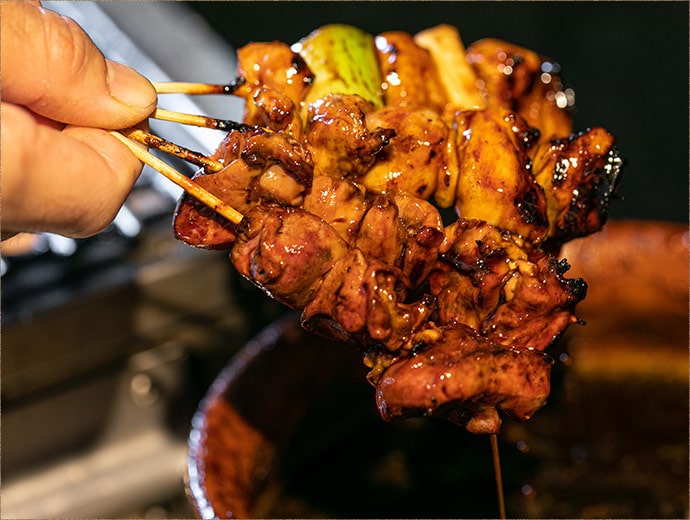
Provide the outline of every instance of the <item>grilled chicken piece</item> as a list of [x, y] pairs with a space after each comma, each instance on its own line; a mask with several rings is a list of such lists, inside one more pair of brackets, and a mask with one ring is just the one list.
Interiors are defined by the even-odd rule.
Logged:
[[415, 288], [424, 281], [438, 258], [438, 252], [444, 236], [442, 220], [437, 210], [427, 202], [403, 193], [398, 193], [385, 196], [375, 196], [371, 201], [368, 210], [361, 220], [354, 246], [360, 249], [368, 256], [401, 269], [407, 287]]
[[322, 283], [302, 312], [302, 325], [307, 330], [336, 339], [354, 343], [363, 348], [376, 344], [388, 352], [398, 353], [400, 349], [411, 347], [410, 336], [428, 321], [433, 311], [433, 300], [425, 298], [417, 302], [405, 303], [407, 287], [400, 269], [368, 256], [359, 249], [353, 248], [337, 262], [324, 278]]
[[358, 232], [355, 242], [355, 246], [366, 253], [367, 255], [388, 265], [400, 267], [407, 235], [406, 231], [398, 217], [398, 209], [391, 199], [383, 195], [374, 197], [360, 223]]
[[240, 48], [237, 52], [239, 82], [233, 93], [246, 100], [244, 122], [250, 125], [264, 126], [274, 131], [283, 130], [295, 136], [299, 136], [301, 132], [301, 124], [298, 114], [300, 104], [305, 97], [313, 81], [314, 76], [302, 57], [293, 51], [283, 42], [251, 43]]
[[[269, 170], [274, 165], [278, 165], [302, 187], [310, 188], [313, 175], [313, 164], [310, 158], [308, 150], [298, 141], [288, 134], [281, 132], [270, 132], [258, 127], [254, 127], [244, 132], [236, 132], [240, 142], [227, 147], [227, 143], [221, 144], [217, 152], [227, 162], [226, 156], [234, 157], [239, 153], [239, 158], [252, 167], [257, 167], [265, 171]], [[279, 198], [286, 198], [279, 193], [285, 186], [273, 188], [272, 197]], [[294, 203], [300, 204], [301, 200]]]
[[501, 422], [499, 411], [518, 421], [528, 420], [546, 402], [550, 389], [551, 359], [541, 352], [529, 349], [506, 347], [482, 337], [468, 327], [458, 325], [441, 329], [442, 338], [420, 352], [391, 364], [376, 382], [376, 400], [382, 418], [389, 420], [411, 416], [432, 415], [444, 417], [464, 426], [468, 431], [478, 434], [498, 434]]
[[336, 262], [348, 253], [348, 246], [332, 227], [317, 217], [298, 208], [285, 208], [264, 205], [253, 207], [241, 223], [237, 239], [231, 252], [231, 261], [239, 273], [263, 290], [274, 299], [293, 309], [303, 308], [312, 299], [324, 276], [331, 271]]
[[459, 173], [456, 196], [456, 209], [462, 218], [483, 220], [496, 227], [517, 234], [534, 243], [538, 243], [546, 237], [548, 229], [546, 198], [542, 189], [536, 182], [531, 172], [531, 162], [526, 152], [534, 141], [536, 134], [519, 115], [512, 111], [500, 107], [477, 111], [464, 111], [457, 114]]
[[529, 125], [538, 129], [543, 139], [550, 139], [567, 136], [572, 133], [572, 118], [569, 111], [574, 101], [567, 95], [559, 75], [560, 69], [559, 64], [528, 49], [500, 40], [487, 38], [477, 41], [467, 48], [467, 59], [479, 78], [488, 106], [501, 106], [517, 112], [526, 120]]
[[[237, 226], [219, 215], [212, 209], [192, 197], [184, 196], [179, 199], [173, 217], [173, 231], [175, 238], [187, 244], [201, 249], [216, 250], [228, 249], [234, 242], [237, 236]], [[210, 191], [209, 182], [203, 187]], [[219, 193], [223, 190], [215, 190]]]
[[439, 79], [439, 72], [428, 51], [417, 44], [411, 34], [401, 31], [389, 31], [376, 36], [375, 41], [380, 69], [383, 81], [384, 100], [386, 106], [391, 107], [415, 109], [421, 107], [430, 109], [440, 114], [444, 112], [447, 102], [445, 93]]
[[440, 178], [442, 183], [444, 178], [455, 165], [455, 144], [451, 138], [453, 131], [438, 114], [429, 109], [386, 108], [366, 113], [367, 125], [371, 128], [391, 128], [395, 134], [376, 157], [376, 161], [356, 180], [366, 186], [370, 191], [384, 193], [390, 190], [403, 191], [427, 200], [435, 194]]
[[315, 175], [330, 175], [338, 178], [351, 176], [355, 177], [365, 172], [371, 166], [380, 150], [389, 143], [395, 131], [385, 128], [371, 128], [367, 123], [365, 114], [373, 110], [373, 105], [357, 95], [332, 94], [312, 103], [309, 109], [304, 141], [313, 158]]
[[392, 192], [385, 196], [368, 195], [363, 187], [351, 181], [324, 176], [316, 176], [313, 181], [312, 190], [306, 195], [303, 208], [330, 224], [350, 246], [362, 249], [366, 254], [400, 268], [410, 287], [414, 288], [424, 281], [438, 258], [438, 251], [444, 236], [441, 216], [434, 206], [428, 202], [403, 192]]
[[585, 297], [587, 286], [583, 279], [567, 279], [563, 276], [569, 267], [566, 262], [544, 253], [483, 222], [460, 219], [446, 229], [446, 240], [442, 248], [443, 262], [439, 262], [436, 269], [429, 277], [430, 288], [438, 303], [439, 324], [444, 326], [461, 323], [471, 327], [483, 336], [503, 345], [544, 350], [553, 344], [570, 325], [578, 321], [574, 313], [575, 305]]
[[354, 245], [362, 218], [368, 209], [367, 194], [364, 187], [347, 180], [323, 175], [314, 177], [311, 190], [307, 193], [304, 200], [303, 209], [319, 217], [331, 225], [350, 246]]
[[624, 161], [620, 156], [613, 136], [604, 129], [598, 127], [587, 131], [571, 135], [569, 138], [542, 142], [531, 152], [533, 159], [533, 172], [536, 180], [544, 189], [547, 200], [549, 227], [549, 240], [559, 245], [571, 239], [588, 235], [599, 230], [606, 222], [612, 200], [616, 197], [620, 181], [620, 174]]
[[439, 323], [444, 324], [462, 323], [478, 331], [482, 331], [484, 322], [491, 317], [503, 302], [514, 297], [515, 278], [520, 275], [518, 262], [527, 263], [527, 254], [510, 235], [482, 221], [459, 219], [446, 229], [446, 237], [441, 247], [442, 260], [435, 267], [429, 277], [430, 290], [439, 302]]
[[402, 262], [402, 270], [411, 289], [415, 289], [425, 281], [438, 258], [444, 235], [444, 228], [441, 216], [436, 208], [428, 202], [404, 192], [395, 192], [389, 195], [398, 209], [398, 216], [402, 225], [406, 230], [406, 236], [404, 243]]

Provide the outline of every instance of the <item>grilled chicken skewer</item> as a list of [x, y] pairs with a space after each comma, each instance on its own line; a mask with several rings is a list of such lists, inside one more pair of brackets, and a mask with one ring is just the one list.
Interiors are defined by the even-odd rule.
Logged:
[[[621, 161], [612, 135], [599, 127], [572, 135], [572, 124], [567, 109], [572, 97], [563, 89], [558, 64], [524, 48], [496, 40], [481, 40], [464, 51], [457, 29], [442, 25], [413, 36], [400, 32], [385, 33], [369, 40], [370, 52], [378, 58], [378, 65], [353, 71], [345, 66], [334, 73], [339, 64], [321, 62], [304, 51], [318, 45], [319, 31], [295, 48], [279, 42], [249, 44], [238, 51], [238, 77], [229, 89], [221, 85], [193, 85], [189, 90], [232, 93], [246, 100], [244, 123], [288, 134], [304, 143], [315, 162], [315, 174], [346, 175], [378, 194], [391, 190], [406, 191], [424, 198], [433, 198], [441, 208], [453, 206], [465, 217], [483, 219], [537, 241], [551, 240], [557, 244], [600, 229], [618, 184]], [[361, 31], [332, 25], [320, 39], [352, 38], [359, 48], [367, 48], [367, 37]], [[326, 95], [310, 105], [314, 90], [323, 93], [334, 87], [330, 78], [336, 75], [359, 101]], [[371, 78], [364, 88], [356, 81], [359, 76]], [[314, 64], [326, 79], [311, 70], [307, 62]], [[494, 139], [489, 147], [483, 140], [483, 134]], [[383, 84], [380, 92], [370, 86], [379, 81]], [[446, 69], [455, 63], [454, 75]], [[568, 187], [558, 186], [567, 178]], [[348, 129], [337, 133], [337, 126]]]
[[[505, 270], [492, 276], [512, 281], [507, 293], [501, 282], [483, 283], [486, 301], [490, 292], [508, 300], [505, 308], [526, 298], [519, 279], [537, 275], [542, 280], [551, 271], [558, 294], [565, 290], [563, 301], [553, 298], [554, 308], [544, 308], [536, 330], [521, 318], [519, 326], [523, 339], [510, 334], [513, 311], [499, 312], [498, 297], [492, 315], [509, 317], [481, 327], [486, 317], [478, 317], [472, 328], [462, 323], [456, 306], [466, 307], [465, 300], [445, 288], [458, 285], [456, 279], [443, 283], [452, 274], [463, 276], [453, 265], [491, 264], [492, 258], [498, 266], [509, 265], [495, 256], [497, 250], [506, 250], [510, 242], [489, 247], [485, 252], [465, 253], [456, 249], [467, 240], [464, 232], [481, 228], [482, 242], [489, 244], [488, 224], [460, 221], [445, 229], [436, 210], [427, 202], [407, 194], [371, 195], [351, 181], [325, 176], [311, 178], [304, 157], [301, 145], [278, 134], [256, 129], [251, 133], [237, 131], [229, 133], [224, 151], [235, 150], [237, 157], [224, 157], [224, 163], [253, 172], [253, 179], [225, 175], [224, 180], [239, 181], [237, 192], [246, 202], [244, 218], [229, 226], [225, 219], [214, 220], [232, 248], [231, 258], [238, 271], [277, 300], [293, 308], [303, 309], [304, 328], [335, 338], [351, 341], [362, 347], [370, 370], [369, 380], [378, 388], [377, 397], [382, 416], [387, 419], [421, 413], [433, 413], [449, 417], [477, 433], [497, 432], [500, 423], [497, 408], [518, 420], [528, 419], [547, 397], [550, 360], [540, 353], [574, 319], [570, 310], [582, 296], [561, 275], [565, 268], [548, 262], [531, 274], [529, 255], [514, 251], [512, 261], [525, 264], [508, 277]], [[297, 205], [270, 201], [287, 193], [274, 170], [294, 168], [295, 163], [308, 170], [300, 172], [303, 192]], [[177, 211], [176, 231], [188, 240], [193, 236], [195, 219], [184, 218], [184, 211]], [[517, 372], [533, 374], [532, 389], [509, 385]], [[406, 296], [429, 278], [432, 292], [409, 302]], [[429, 359], [444, 354], [446, 383], [438, 384], [439, 370]], [[197, 176], [197, 184], [219, 188], [218, 173]], [[454, 386], [449, 374], [471, 376], [476, 387]], [[411, 395], [424, 372], [429, 378], [426, 395]], [[414, 360], [416, 367], [413, 379], [406, 376], [404, 359]], [[197, 211], [200, 204], [187, 196], [179, 206]], [[257, 187], [256, 201], [247, 196], [247, 186]], [[554, 325], [550, 334], [529, 332]], [[489, 379], [478, 376], [477, 369], [495, 374]], [[539, 344], [523, 340], [527, 337], [550, 340]], [[562, 312], [571, 317], [561, 321], [555, 318]], [[266, 182], [256, 182], [270, 171]], [[210, 232], [206, 221], [203, 232]]]
[[[618, 184], [622, 162], [610, 133], [598, 127], [574, 135], [567, 108], [573, 101], [572, 92], [562, 87], [558, 65], [530, 51], [498, 40], [481, 40], [465, 50], [456, 29], [442, 25], [415, 35], [392, 31], [371, 39], [366, 33], [340, 25], [317, 31], [291, 48], [278, 42], [248, 45], [238, 51], [239, 77], [229, 85], [155, 84], [159, 93], [230, 94], [245, 98], [246, 112], [241, 124], [157, 109], [153, 117], [230, 131], [213, 156], [199, 154], [137, 130], [128, 137], [203, 167], [192, 182], [161, 170], [187, 191], [178, 203], [174, 225], [176, 237], [196, 247], [227, 248], [238, 271], [277, 300], [301, 310], [304, 328], [360, 346], [381, 416], [386, 420], [413, 415], [439, 415], [491, 438], [501, 519], [505, 514], [496, 436], [503, 415], [526, 421], [546, 402], [552, 361], [545, 352], [576, 319], [574, 309], [587, 290], [584, 280], [564, 278], [569, 265], [555, 258], [563, 242], [597, 231], [604, 223]], [[437, 209], [426, 200], [433, 197], [440, 208], [455, 206], [459, 219], [445, 226]]]
[[[427, 321], [436, 310], [434, 300], [425, 295], [418, 302], [404, 303], [406, 290], [420, 284], [431, 269], [435, 269], [434, 280], [446, 277], [445, 268], [436, 266], [444, 235], [440, 216], [433, 217], [435, 210], [424, 201], [401, 193], [394, 199], [378, 196], [367, 204], [365, 192], [349, 181], [323, 176], [316, 179], [316, 188], [304, 197], [303, 206], [315, 212], [269, 204], [253, 205], [245, 218], [237, 212], [225, 216], [232, 221], [235, 235], [231, 257], [237, 269], [275, 298], [294, 308], [304, 308], [303, 321], [306, 328], [331, 336], [356, 342], [365, 348], [365, 356], [371, 368], [369, 380], [379, 388], [377, 399], [383, 417], [387, 419], [423, 412], [444, 415], [479, 433], [496, 432], [499, 424], [496, 406], [520, 421], [529, 418], [548, 395], [549, 359], [535, 353], [532, 345], [515, 358], [516, 347], [506, 348], [463, 325], [457, 325], [450, 309], [439, 315], [440, 328]], [[473, 377], [476, 387], [468, 392], [465, 388], [430, 383], [424, 386], [435, 389], [416, 402], [408, 392], [413, 389], [405, 379], [404, 364], [394, 364], [399, 357], [414, 359], [418, 366], [426, 366], [432, 381], [439, 376], [434, 363], [422, 362], [431, 350], [437, 355], [447, 350], [455, 357], [446, 359], [445, 374], [460, 373], [471, 367], [502, 373], [491, 378]], [[513, 379], [511, 370], [541, 373], [537, 385], [530, 394], [524, 387], [505, 386]], [[182, 175], [170, 175], [167, 168], [133, 144], [129, 144], [135, 153], [153, 167], [178, 181]], [[347, 225], [338, 227], [339, 219], [328, 210], [354, 208], [356, 216]], [[382, 230], [384, 235], [394, 237], [391, 227], [399, 227], [398, 238], [383, 247], [368, 232]], [[199, 191], [183, 181], [179, 185], [220, 214], [222, 206], [197, 195]], [[367, 271], [379, 281], [368, 291]], [[401, 251], [415, 251], [415, 244], [420, 256], [403, 255]], [[330, 207], [320, 199], [330, 192]], [[488, 368], [500, 360], [503, 368], [499, 370]], [[260, 162], [270, 163], [277, 159], [266, 156]], [[466, 351], [458, 347], [471, 338]], [[415, 348], [427, 354], [411, 356]], [[408, 238], [404, 249], [398, 240]], [[482, 398], [486, 394], [492, 395], [488, 403]], [[385, 370], [391, 365], [396, 367], [392, 373]], [[396, 292], [400, 301], [389, 298]], [[456, 406], [448, 408], [447, 403], [456, 401]], [[483, 357], [487, 351], [493, 353], [487, 358]], [[264, 146], [264, 150], [280, 149]]]
[[[244, 122], [226, 126], [230, 130], [217, 151], [207, 158], [137, 132], [131, 137], [202, 166], [192, 183], [238, 213], [229, 220], [197, 196], [183, 194], [176, 211], [174, 226], [176, 237], [197, 247], [231, 250], [231, 260], [240, 273], [280, 302], [302, 311], [302, 324], [310, 330], [360, 346], [383, 419], [423, 414], [442, 415], [477, 433], [497, 433], [500, 413], [526, 421], [544, 403], [549, 391], [550, 358], [543, 353], [576, 319], [573, 307], [585, 296], [585, 281], [564, 278], [568, 265], [555, 259], [562, 242], [599, 229], [617, 186], [621, 163], [611, 135], [601, 128], [571, 135], [570, 120], [556, 99], [561, 90], [552, 64], [550, 81], [535, 85], [533, 80], [546, 61], [525, 50], [486, 40], [463, 53], [457, 34], [444, 25], [414, 37], [400, 33], [387, 33], [375, 38], [347, 26], [330, 26], [314, 33], [292, 48], [279, 42], [251, 44], [238, 50], [239, 78], [232, 86], [158, 85], [160, 92], [231, 93], [247, 100]], [[202, 116], [172, 115], [161, 110], [157, 116], [219, 129], [215, 121]], [[333, 74], [334, 44], [364, 54], [364, 59], [338, 63]], [[427, 200], [433, 196], [440, 207], [455, 205], [460, 218], [445, 226], [437, 209]], [[454, 78], [440, 77], [439, 64], [456, 62], [460, 55], [464, 64]], [[499, 60], [503, 76], [515, 75], [516, 82], [505, 85], [482, 64]], [[455, 37], [450, 55], [441, 51]], [[548, 130], [544, 135], [534, 128], [535, 123]]]

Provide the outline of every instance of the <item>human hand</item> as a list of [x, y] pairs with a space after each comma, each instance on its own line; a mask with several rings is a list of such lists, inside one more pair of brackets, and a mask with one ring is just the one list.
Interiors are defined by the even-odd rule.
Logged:
[[132, 69], [105, 59], [76, 22], [41, 7], [39, 1], [7, 2], [0, 3], [2, 40], [1, 52], [2, 70], [0, 193], [2, 197], [2, 239], [22, 231], [46, 231], [73, 237], [85, 237], [99, 232], [113, 220], [139, 175], [143, 166], [126, 147], [104, 130], [133, 126], [147, 118], [156, 107], [156, 92], [150, 83]]

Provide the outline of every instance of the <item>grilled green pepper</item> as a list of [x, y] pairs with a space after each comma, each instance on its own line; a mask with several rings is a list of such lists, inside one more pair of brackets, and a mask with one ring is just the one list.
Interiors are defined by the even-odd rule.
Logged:
[[311, 103], [330, 94], [357, 94], [379, 108], [383, 106], [382, 81], [375, 48], [374, 37], [361, 29], [342, 24], [330, 24], [317, 29], [292, 46], [292, 50], [301, 55], [315, 76], [313, 84], [305, 99], [305, 108]]

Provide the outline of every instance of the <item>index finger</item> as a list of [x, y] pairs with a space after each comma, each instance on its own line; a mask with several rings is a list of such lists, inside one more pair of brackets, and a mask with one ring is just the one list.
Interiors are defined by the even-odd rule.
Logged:
[[156, 92], [150, 82], [130, 68], [107, 60], [77, 23], [70, 19], [43, 8], [36, 2], [2, 2], [0, 20], [3, 38], [1, 56], [3, 69], [2, 100], [22, 105], [43, 116], [65, 123], [83, 126], [107, 128], [122, 128], [133, 125], [146, 118], [156, 106]]

